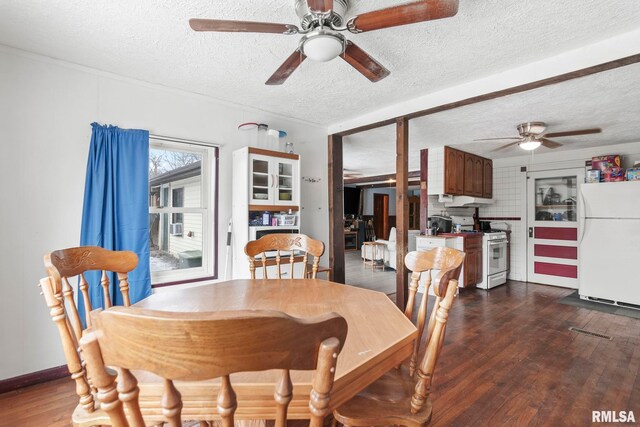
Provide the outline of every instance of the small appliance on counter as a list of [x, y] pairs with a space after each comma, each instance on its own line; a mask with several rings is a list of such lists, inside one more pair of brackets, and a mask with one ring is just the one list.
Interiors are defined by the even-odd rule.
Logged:
[[454, 229], [456, 233], [465, 232], [473, 232], [474, 221], [473, 217], [469, 216], [452, 216], [451, 218]]
[[450, 217], [439, 215], [431, 215], [431, 221], [432, 229], [436, 229], [436, 233], [451, 233], [452, 229], [452, 218]]

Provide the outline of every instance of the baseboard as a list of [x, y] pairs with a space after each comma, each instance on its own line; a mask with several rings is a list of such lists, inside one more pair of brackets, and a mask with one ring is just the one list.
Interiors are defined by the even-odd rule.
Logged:
[[2, 380], [0, 380], [0, 394], [44, 382], [65, 377], [69, 375], [67, 364], [61, 366], [55, 367], [15, 377]]

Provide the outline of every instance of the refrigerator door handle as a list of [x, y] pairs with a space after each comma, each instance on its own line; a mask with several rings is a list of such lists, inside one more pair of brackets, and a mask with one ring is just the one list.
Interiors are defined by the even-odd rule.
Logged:
[[579, 221], [578, 225], [580, 229], [580, 237], [578, 241], [578, 247], [581, 244], [584, 237], [586, 225], [586, 205], [583, 194], [579, 196], [580, 204]]

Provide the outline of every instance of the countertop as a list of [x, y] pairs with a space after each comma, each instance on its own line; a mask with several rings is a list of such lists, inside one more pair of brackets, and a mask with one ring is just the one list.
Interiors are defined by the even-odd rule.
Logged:
[[437, 235], [420, 235], [416, 237], [433, 238], [455, 238], [462, 237], [460, 238], [477, 237], [481, 237], [485, 234], [481, 232], [463, 232], [459, 233], [441, 233]]

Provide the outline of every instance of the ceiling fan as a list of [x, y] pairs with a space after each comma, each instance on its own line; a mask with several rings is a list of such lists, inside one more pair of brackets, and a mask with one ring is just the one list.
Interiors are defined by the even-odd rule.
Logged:
[[583, 135], [601, 133], [601, 129], [597, 128], [578, 130], [560, 132], [546, 133], [547, 127], [544, 122], [528, 122], [517, 125], [517, 129], [520, 136], [516, 137], [478, 139], [473, 141], [509, 140], [517, 140], [491, 151], [500, 151], [511, 147], [517, 145], [522, 149], [529, 151], [534, 150], [541, 146], [554, 149], [564, 145], [547, 138], [555, 138], [562, 137]]
[[457, 13], [459, 0], [424, 0], [365, 13], [345, 20], [350, 0], [295, 0], [295, 9], [300, 21], [300, 27], [295, 25], [244, 21], [205, 19], [190, 19], [189, 24], [194, 31], [243, 32], [268, 33], [289, 35], [302, 34], [298, 47], [266, 82], [267, 85], [281, 85], [307, 57], [313, 60], [327, 62], [339, 56], [371, 81], [376, 83], [391, 74], [387, 69], [340, 33], [348, 31], [354, 34], [397, 26], [450, 17]]

